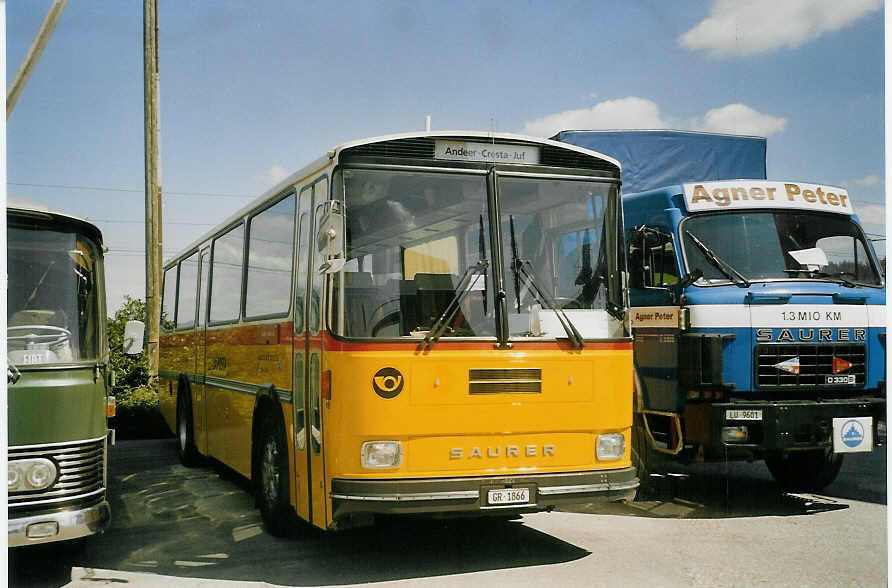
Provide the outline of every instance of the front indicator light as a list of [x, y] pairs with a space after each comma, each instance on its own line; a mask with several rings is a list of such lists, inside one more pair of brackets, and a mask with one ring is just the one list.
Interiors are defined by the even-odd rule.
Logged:
[[607, 434], [598, 435], [597, 440], [597, 459], [601, 461], [617, 460], [623, 457], [625, 450], [625, 439], [623, 435], [619, 433], [609, 433]]
[[362, 467], [369, 469], [396, 468], [400, 467], [402, 460], [402, 445], [400, 441], [371, 441], [362, 443], [361, 450], [361, 463]]
[[722, 441], [725, 443], [739, 443], [746, 442], [749, 438], [748, 427], [744, 426], [734, 426], [730, 427], [722, 427]]

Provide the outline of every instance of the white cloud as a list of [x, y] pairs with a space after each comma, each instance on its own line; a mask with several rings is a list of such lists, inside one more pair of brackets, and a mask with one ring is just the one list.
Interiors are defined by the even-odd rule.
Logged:
[[867, 176], [853, 180], [854, 183], [859, 186], [874, 186], [879, 184], [882, 180], [879, 176], [875, 175], [867, 175]]
[[618, 99], [602, 101], [589, 108], [569, 110], [548, 115], [542, 118], [525, 123], [522, 132], [530, 135], [548, 137], [561, 130], [580, 129], [657, 129], [669, 127], [671, 123], [661, 117], [658, 104], [650, 100], [637, 97], [627, 97]]
[[663, 129], [670, 128], [762, 136], [766, 137], [782, 131], [788, 119], [761, 113], [743, 104], [731, 104], [708, 111], [703, 117], [684, 122], [680, 119], [663, 115], [655, 102], [641, 97], [626, 97], [613, 100], [602, 101], [589, 108], [564, 111], [547, 115], [539, 119], [525, 123], [522, 132], [529, 135], [549, 137], [562, 130], [580, 130], [585, 129], [608, 130], [641, 129]]
[[739, 103], [735, 103], [719, 108], [709, 110], [700, 122], [696, 124], [696, 130], [726, 133], [755, 135], [765, 137], [781, 132], [786, 126], [787, 118], [777, 117], [758, 112], [750, 107]]
[[795, 48], [814, 40], [826, 33], [838, 31], [864, 16], [881, 8], [883, 0], [717, 0], [713, 3], [710, 16], [679, 37], [680, 44], [691, 50], [706, 50], [713, 56], [744, 56], [765, 53], [784, 47]]

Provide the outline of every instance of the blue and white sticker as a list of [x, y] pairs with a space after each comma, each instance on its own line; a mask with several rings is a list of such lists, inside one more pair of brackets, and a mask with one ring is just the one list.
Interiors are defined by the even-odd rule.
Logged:
[[850, 418], [833, 418], [833, 444], [835, 453], [866, 452], [872, 451], [873, 431], [873, 417], [854, 417]]

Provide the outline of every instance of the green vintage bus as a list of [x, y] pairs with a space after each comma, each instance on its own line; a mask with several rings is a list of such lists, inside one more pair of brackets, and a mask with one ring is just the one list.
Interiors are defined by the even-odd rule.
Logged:
[[102, 234], [93, 224], [33, 203], [11, 199], [7, 204], [7, 248], [8, 282], [7, 326], [8, 394], [8, 541], [10, 547], [80, 538], [103, 531], [110, 522], [110, 511], [106, 496], [106, 470], [109, 439], [108, 416], [114, 405], [105, 322], [106, 311]]

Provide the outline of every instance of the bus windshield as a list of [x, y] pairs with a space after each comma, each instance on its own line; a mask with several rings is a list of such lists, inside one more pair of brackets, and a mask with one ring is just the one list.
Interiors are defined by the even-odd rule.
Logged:
[[[489, 221], [487, 176], [479, 171], [468, 173], [347, 168], [341, 171], [347, 230], [347, 265], [335, 278], [332, 327], [340, 336], [364, 338], [424, 337], [433, 329], [444, 337], [496, 337], [493, 238]], [[569, 336], [556, 314], [565, 313], [583, 338], [606, 337], [607, 264], [602, 233], [614, 184], [568, 179], [495, 175], [501, 210], [499, 248], [507, 297], [508, 327], [510, 337], [555, 339]]]
[[[775, 212], [759, 211], [696, 216], [683, 221], [680, 231], [684, 242], [684, 252], [689, 273], [698, 268], [704, 275], [697, 283], [701, 285], [726, 284], [732, 281], [728, 272], [737, 272], [747, 280], [804, 279], [833, 281], [848, 285], [880, 286], [882, 281], [864, 240], [863, 233], [855, 222], [847, 216], [789, 211]], [[709, 252], [720, 258], [718, 263], [708, 259]]]
[[17, 367], [97, 359], [100, 342], [99, 277], [101, 259], [98, 246], [91, 238], [60, 225], [49, 228], [10, 221], [7, 246], [8, 271], [7, 340], [8, 360]]

